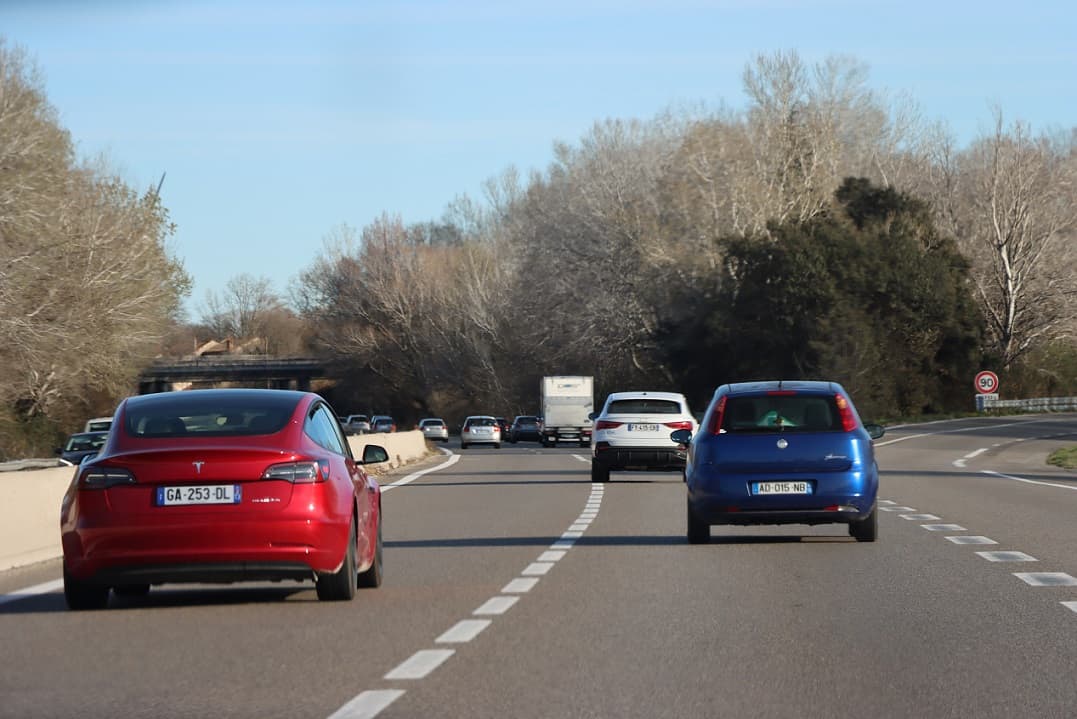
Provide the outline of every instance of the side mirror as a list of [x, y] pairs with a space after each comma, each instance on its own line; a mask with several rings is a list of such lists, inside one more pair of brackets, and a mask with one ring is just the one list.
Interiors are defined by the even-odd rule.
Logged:
[[385, 448], [377, 445], [365, 445], [361, 464], [371, 464], [385, 462], [389, 461], [389, 456]]
[[692, 435], [691, 431], [686, 429], [679, 429], [672, 432], [670, 436], [671, 440], [681, 445], [687, 445], [691, 442]]
[[870, 423], [864, 425], [865, 430], [867, 431], [871, 439], [874, 440], [881, 438], [885, 434], [885, 429], [882, 425]]
[[588, 419], [593, 421], [595, 419], [596, 415], [596, 413], [594, 412], [592, 412], [587, 415]]

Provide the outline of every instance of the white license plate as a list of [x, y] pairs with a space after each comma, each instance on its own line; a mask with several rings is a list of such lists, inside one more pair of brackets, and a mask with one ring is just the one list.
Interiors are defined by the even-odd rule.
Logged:
[[633, 424], [628, 424], [628, 431], [636, 431], [655, 432], [659, 431], [659, 424], [643, 423], [637, 423]]
[[753, 494], [759, 495], [778, 494], [810, 494], [811, 492], [809, 483], [802, 481], [784, 481], [782, 482], [762, 482], [754, 483], [753, 488]]
[[240, 485], [216, 484], [212, 485], [178, 486], [158, 487], [156, 491], [157, 506], [197, 505], [216, 504], [240, 504], [242, 494]]

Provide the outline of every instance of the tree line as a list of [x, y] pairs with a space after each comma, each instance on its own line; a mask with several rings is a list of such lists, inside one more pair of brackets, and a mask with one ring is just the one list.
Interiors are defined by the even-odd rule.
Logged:
[[991, 129], [961, 148], [942, 124], [925, 121], [912, 99], [872, 91], [864, 63], [840, 55], [809, 65], [792, 52], [756, 56], [744, 67], [745, 109], [680, 108], [646, 120], [600, 120], [574, 144], [557, 142], [549, 167], [523, 175], [511, 167], [487, 181], [482, 199], [458, 196], [437, 221], [409, 224], [389, 211], [362, 228], [334, 227], [285, 298], [272, 293], [268, 281], [243, 275], [207, 297], [197, 322], [184, 322], [177, 308], [190, 283], [166, 242], [172, 228], [155, 192], [133, 192], [101, 165], [78, 162], [24, 56], [0, 47], [0, 267], [0, 298], [10, 376], [0, 379], [5, 436], [24, 436], [36, 421], [58, 428], [110, 406], [132, 388], [132, 379], [154, 353], [189, 353], [195, 337], [263, 337], [265, 351], [281, 355], [315, 353], [332, 361], [339, 381], [321, 389], [341, 412], [386, 411], [405, 421], [432, 414], [456, 420], [475, 411], [503, 415], [537, 412], [539, 378], [549, 374], [594, 374], [598, 393], [630, 388], [682, 390], [700, 410], [718, 383], [773, 377], [830, 378], [849, 386], [863, 413], [878, 417], [965, 410], [971, 406], [971, 378], [981, 366], [999, 370], [1015, 392], [1055, 394], [1077, 392], [1077, 260], [1075, 186], [1077, 130], [1036, 133], [994, 111]]

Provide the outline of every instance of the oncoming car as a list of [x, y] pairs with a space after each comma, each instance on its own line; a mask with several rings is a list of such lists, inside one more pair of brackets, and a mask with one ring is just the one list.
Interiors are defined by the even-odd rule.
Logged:
[[615, 392], [608, 396], [600, 413], [591, 416], [594, 422], [591, 439], [591, 477], [593, 482], [607, 482], [612, 470], [680, 471], [685, 467], [685, 448], [670, 438], [670, 432], [681, 429], [695, 431], [696, 422], [688, 407], [686, 398], [678, 393], [646, 391]]
[[461, 430], [461, 448], [465, 449], [474, 444], [490, 444], [499, 449], [501, 445], [501, 429], [494, 416], [469, 416], [465, 420]]
[[878, 424], [863, 425], [846, 391], [838, 383], [814, 381], [774, 381], [723, 385], [716, 390], [697, 435], [682, 429], [671, 434], [673, 441], [690, 445], [685, 475], [687, 490], [687, 537], [691, 544], [709, 541], [711, 525], [806, 524], [846, 524], [850, 535], [859, 541], [872, 542], [877, 538], [876, 498], [879, 478], [872, 440], [881, 437], [885, 430]]
[[159, 583], [313, 580], [320, 600], [350, 600], [358, 587], [380, 586], [382, 573], [382, 517], [379, 485], [361, 466], [389, 459], [381, 446], [367, 445], [361, 461], [356, 461], [329, 405], [317, 394], [284, 390], [223, 389], [171, 392], [130, 397], [120, 404], [109, 436], [98, 455], [79, 466], [61, 506], [64, 594], [70, 609], [93, 609], [107, 606], [110, 590], [119, 595], [140, 596]]

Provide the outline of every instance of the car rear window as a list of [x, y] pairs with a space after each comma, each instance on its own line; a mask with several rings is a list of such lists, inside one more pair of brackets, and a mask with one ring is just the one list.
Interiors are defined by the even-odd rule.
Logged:
[[497, 423], [494, 418], [486, 417], [482, 417], [478, 418], [473, 418], [467, 421], [469, 426], [495, 426]]
[[442, 420], [438, 419], [428, 419], [421, 421], [420, 426], [425, 427], [440, 427], [444, 424]]
[[607, 414], [682, 414], [682, 408], [678, 401], [647, 398], [632, 398], [611, 401], [607, 410]]
[[843, 429], [835, 397], [831, 395], [766, 395], [762, 396], [729, 396], [726, 401], [725, 411], [721, 428], [727, 432], [753, 432], [760, 433], [786, 431], [835, 431]]
[[183, 397], [177, 397], [167, 402], [147, 403], [141, 406], [129, 406], [125, 413], [124, 424], [127, 434], [141, 438], [158, 438], [212, 436], [244, 436], [270, 434], [281, 431], [290, 419], [295, 408], [294, 398], [283, 402], [276, 398], [254, 397], [243, 399], [215, 400], [207, 394], [204, 400], [194, 391]]

